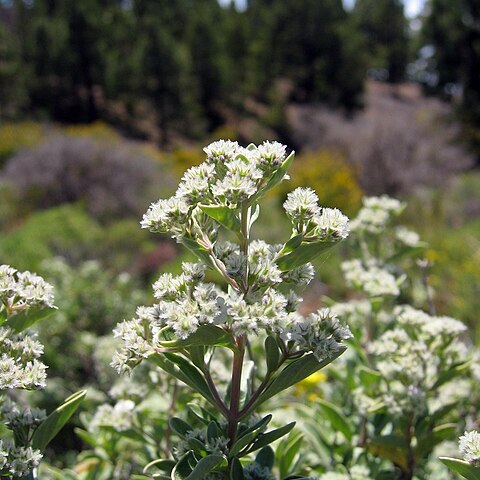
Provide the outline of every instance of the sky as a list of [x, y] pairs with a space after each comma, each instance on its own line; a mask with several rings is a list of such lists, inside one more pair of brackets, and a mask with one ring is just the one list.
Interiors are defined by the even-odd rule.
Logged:
[[[415, 17], [421, 10], [426, 0], [404, 0], [405, 6], [405, 12], [408, 17]], [[346, 7], [351, 7], [354, 3], [355, 0], [343, 0]], [[239, 8], [245, 5], [245, 0], [235, 0]], [[219, 0], [221, 4], [226, 4], [230, 3], [230, 0]]]

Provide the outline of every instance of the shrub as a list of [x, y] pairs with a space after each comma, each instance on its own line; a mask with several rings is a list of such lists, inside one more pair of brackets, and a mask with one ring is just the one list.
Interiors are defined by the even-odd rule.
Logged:
[[156, 174], [154, 164], [145, 157], [133, 156], [132, 151], [122, 144], [101, 144], [85, 138], [73, 138], [66, 136], [57, 136], [49, 139], [37, 148], [20, 152], [9, 160], [3, 172], [3, 179], [12, 185], [21, 202], [32, 208], [46, 208], [79, 201], [83, 201], [88, 212], [100, 219], [108, 219], [112, 217], [122, 217], [132, 214], [138, 214], [140, 206], [148, 199], [148, 187], [152, 185]]
[[0, 127], [0, 166], [11, 156], [20, 150], [37, 145], [41, 140], [43, 136], [42, 126], [37, 123], [31, 122], [7, 123], [2, 124]]
[[393, 95], [389, 88], [370, 83], [366, 102], [367, 108], [362, 112], [349, 119], [336, 112], [317, 106], [293, 107], [291, 113], [293, 137], [297, 143], [311, 149], [326, 148], [339, 149], [358, 172], [361, 186], [369, 194], [387, 194], [398, 195], [411, 191], [419, 185], [440, 186], [455, 173], [470, 168], [474, 162], [472, 157], [458, 142], [459, 125], [451, 121], [449, 106], [435, 99], [416, 98], [412, 99], [407, 96]]
[[23, 224], [0, 237], [0, 262], [8, 259], [23, 269], [39, 269], [42, 260], [56, 256], [62, 256], [73, 262], [77, 262], [83, 259], [91, 257], [102, 237], [100, 225], [88, 216], [80, 205], [66, 205], [32, 214]]

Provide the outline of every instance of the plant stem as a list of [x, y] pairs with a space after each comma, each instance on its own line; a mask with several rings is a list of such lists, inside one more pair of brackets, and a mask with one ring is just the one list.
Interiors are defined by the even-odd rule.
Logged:
[[242, 335], [237, 338], [237, 344], [238, 350], [234, 352], [232, 371], [230, 407], [228, 413], [228, 431], [229, 447], [233, 444], [235, 440], [239, 418], [241, 387], [241, 380], [245, 350], [245, 339]]
[[408, 471], [403, 472], [402, 479], [407, 480], [412, 480], [414, 475], [415, 467], [415, 459], [413, 450], [412, 445], [412, 439], [413, 419], [414, 415], [413, 412], [409, 412], [408, 415], [407, 425], [405, 430], [407, 447], [407, 465]]
[[226, 406], [219, 394], [219, 393], [212, 378], [210, 373], [209, 366], [205, 366], [203, 372], [209, 388], [216, 402], [218, 407], [224, 416], [228, 418], [229, 411]]
[[264, 379], [257, 389], [249, 399], [242, 409], [240, 411], [238, 415], [239, 419], [240, 420], [249, 413], [258, 397], [261, 395], [268, 385], [273, 375], [284, 363], [287, 360], [288, 356], [284, 354], [281, 358], [277, 368], [274, 372], [268, 372]]

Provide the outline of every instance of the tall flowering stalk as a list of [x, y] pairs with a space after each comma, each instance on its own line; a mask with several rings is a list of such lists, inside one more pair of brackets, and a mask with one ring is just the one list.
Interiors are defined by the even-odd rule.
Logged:
[[24, 408], [12, 400], [17, 390], [34, 390], [44, 388], [46, 384], [46, 367], [39, 358], [43, 352], [43, 345], [37, 340], [35, 335], [25, 332], [33, 324], [50, 313], [54, 308], [53, 287], [37, 275], [29, 272], [20, 272], [7, 265], [0, 265], [0, 421], [9, 433], [0, 439], [0, 479], [36, 478], [36, 470], [42, 457], [43, 450], [75, 411], [86, 392], [81, 392], [71, 397], [47, 418], [45, 411], [32, 408]]
[[[310, 189], [298, 189], [289, 194], [284, 206], [292, 225], [292, 235], [284, 244], [272, 245], [251, 238], [252, 227], [259, 215], [261, 198], [284, 179], [295, 154], [287, 155], [286, 147], [276, 142], [242, 148], [235, 142], [221, 140], [204, 148], [207, 161], [186, 171], [175, 195], [152, 204], [140, 224], [151, 232], [168, 233], [198, 257], [197, 263], [183, 263], [183, 273], [177, 276], [163, 274], [153, 286], [157, 302], [153, 306], [137, 308], [137, 318], [120, 324], [115, 333], [123, 342], [112, 363], [121, 373], [130, 370], [147, 358], [201, 395], [216, 410], [213, 414], [203, 407], [192, 407], [198, 427], [177, 418], [170, 419], [170, 428], [182, 439], [174, 449], [174, 460], [153, 462], [146, 470], [158, 469], [158, 478], [239, 479], [272, 478], [273, 454], [269, 444], [289, 432], [294, 423], [266, 432], [271, 415], [259, 419], [256, 415], [261, 404], [327, 365], [345, 351], [342, 341], [351, 337], [350, 332], [330, 310], [324, 308], [304, 318], [296, 309], [300, 301], [292, 288], [310, 283], [314, 273], [312, 259], [348, 236], [348, 219], [339, 210], [319, 207], [317, 195]], [[226, 362], [230, 370], [228, 385], [222, 389], [211, 367], [226, 350], [231, 352]], [[214, 283], [205, 282], [206, 270], [216, 271], [226, 285], [225, 289]], [[252, 344], [263, 343], [262, 353], [257, 358]], [[254, 461], [249, 454], [259, 451]]]

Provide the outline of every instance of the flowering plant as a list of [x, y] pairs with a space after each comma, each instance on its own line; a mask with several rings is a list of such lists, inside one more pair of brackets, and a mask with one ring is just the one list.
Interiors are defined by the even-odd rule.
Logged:
[[[205, 147], [207, 161], [186, 171], [174, 197], [151, 204], [140, 225], [153, 232], [168, 233], [197, 257], [197, 263], [184, 263], [182, 275], [163, 274], [153, 286], [157, 304], [138, 308], [136, 318], [119, 325], [115, 333], [123, 342], [112, 363], [121, 372], [129, 371], [146, 359], [152, 362], [199, 394], [207, 404], [189, 406], [191, 423], [179, 418], [170, 419], [170, 428], [181, 439], [173, 450], [173, 459], [160, 459], [147, 466], [145, 472], [154, 474], [156, 478], [191, 479], [273, 479], [274, 454], [269, 444], [289, 433], [295, 423], [266, 431], [272, 416], [257, 417], [259, 408], [266, 401], [327, 365], [345, 351], [344, 340], [351, 337], [350, 331], [332, 311], [323, 309], [304, 317], [296, 310], [300, 300], [292, 288], [308, 284], [314, 275], [312, 260], [345, 238], [349, 233], [348, 219], [339, 210], [319, 207], [316, 193], [310, 189], [299, 188], [289, 194], [284, 207], [292, 225], [292, 235], [284, 244], [272, 245], [251, 238], [252, 227], [260, 214], [259, 202], [266, 193], [285, 178], [295, 153], [287, 155], [286, 147], [274, 141], [242, 148], [235, 142], [221, 140]], [[229, 369], [228, 382], [215, 381], [213, 367], [219, 358]], [[227, 288], [205, 281], [206, 271], [215, 271]], [[261, 340], [263, 345], [259, 358], [253, 346]]]
[[[416, 233], [395, 224], [405, 205], [392, 197], [365, 197], [363, 207], [351, 222], [351, 244], [354, 249], [354, 258], [342, 262], [342, 268], [346, 282], [355, 292], [352, 301], [331, 304], [331, 310], [346, 319], [354, 335], [349, 352], [327, 372], [336, 380], [334, 387], [325, 392], [325, 398], [318, 398], [313, 406], [301, 409], [318, 451], [324, 453], [318, 461], [326, 471], [334, 465], [335, 471], [322, 474], [321, 479], [349, 480], [362, 470], [361, 479], [407, 480], [429, 478], [434, 449], [446, 440], [452, 439], [464, 426], [461, 412], [470, 404], [470, 410], [475, 400], [475, 373], [471, 368], [472, 351], [462, 339], [467, 329], [463, 322], [436, 314], [424, 262], [417, 262], [418, 254], [426, 247]], [[320, 415], [326, 418], [333, 433], [324, 428], [320, 432], [316, 427]], [[418, 307], [427, 305], [429, 313]], [[432, 478], [444, 478], [432, 472]]]
[[15, 390], [31, 390], [44, 388], [46, 384], [46, 367], [39, 359], [43, 351], [43, 345], [31, 334], [26, 333], [27, 329], [54, 309], [53, 288], [40, 277], [30, 272], [20, 272], [7, 265], [0, 265], [0, 415], [5, 431], [0, 440], [0, 478], [36, 478], [36, 470], [42, 457], [42, 452], [75, 411], [85, 395], [82, 391], [70, 397], [59, 407], [47, 417], [45, 411], [32, 408], [24, 408], [12, 400]]
[[459, 439], [459, 448], [460, 452], [463, 456], [463, 460], [449, 457], [440, 457], [440, 460], [450, 469], [468, 480], [480, 480], [480, 432], [473, 430], [471, 431], [467, 431]]

